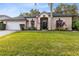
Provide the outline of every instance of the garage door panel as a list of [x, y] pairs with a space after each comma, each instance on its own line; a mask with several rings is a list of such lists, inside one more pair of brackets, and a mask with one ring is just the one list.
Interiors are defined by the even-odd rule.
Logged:
[[6, 26], [8, 30], [20, 30], [20, 26], [19, 22], [7, 22], [7, 26]]

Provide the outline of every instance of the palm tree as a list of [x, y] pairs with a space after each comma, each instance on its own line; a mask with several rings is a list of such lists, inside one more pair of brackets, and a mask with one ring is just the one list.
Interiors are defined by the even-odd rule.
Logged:
[[52, 24], [53, 12], [52, 13], [53, 10], [52, 9], [53, 3], [48, 3], [50, 10], [51, 22], [51, 30], [52, 28]]

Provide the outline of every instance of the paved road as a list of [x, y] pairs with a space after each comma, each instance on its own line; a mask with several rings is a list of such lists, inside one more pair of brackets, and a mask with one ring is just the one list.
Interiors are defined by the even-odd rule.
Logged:
[[0, 31], [0, 36], [4, 36], [8, 34], [10, 34], [14, 32], [17, 32], [15, 31], [10, 31], [4, 30], [6, 31]]

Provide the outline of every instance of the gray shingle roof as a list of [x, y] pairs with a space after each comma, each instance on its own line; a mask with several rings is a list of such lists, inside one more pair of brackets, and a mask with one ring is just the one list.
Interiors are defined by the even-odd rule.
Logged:
[[[21, 16], [14, 17], [12, 18], [6, 15], [0, 15], [0, 20], [6, 20], [4, 21], [10, 20], [8, 21], [13, 20], [17, 20], [15, 21], [20, 20], [25, 20], [25, 17], [24, 16], [20, 15]], [[27, 18], [36, 18], [34, 17], [26, 17]]]
[[[78, 16], [78, 15], [66, 14], [55, 14], [55, 13], [51, 16], [56, 17], [69, 17]], [[50, 13], [47, 14], [50, 16]]]
[[0, 15], [0, 20], [5, 20], [3, 19], [7, 20], [5, 19], [10, 19], [12, 18], [6, 15]]
[[15, 17], [12, 19], [25, 19], [24, 16], [20, 15], [20, 16]]
[[[68, 17], [79, 16], [79, 15], [75, 15], [69, 14], [55, 14], [55, 13], [51, 16], [58, 17]], [[48, 14], [50, 17], [50, 12], [43, 12], [39, 14], [39, 16], [44, 13]]]
[[0, 15], [0, 17], [3, 17], [12, 18], [6, 15]]
[[[22, 15], [15, 17], [12, 18], [6, 15], [0, 15], [0, 20], [7, 20], [5, 21], [10, 20], [25, 20], [25, 17]], [[54, 17], [68, 17], [79, 16], [79, 15], [70, 15], [58, 14], [53, 14]], [[44, 12], [40, 13], [40, 14], [35, 16], [35, 15], [30, 17], [26, 16], [26, 18], [36, 18], [36, 16], [38, 16], [42, 14], [43, 13], [45, 13], [49, 15], [50, 17], [50, 13]]]
[[22, 16], [15, 17], [12, 19], [20, 19], [31, 18], [35, 18], [35, 16], [29, 17], [27, 16], [25, 17], [21, 15]]
[[26, 17], [28, 16], [25, 17], [21, 15], [16, 17], [15, 17], [10, 20], [25, 20], [25, 18], [36, 18], [34, 17]]

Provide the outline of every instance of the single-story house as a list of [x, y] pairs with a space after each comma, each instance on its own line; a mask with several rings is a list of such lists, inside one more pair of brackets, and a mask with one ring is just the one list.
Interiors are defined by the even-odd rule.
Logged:
[[37, 30], [55, 30], [59, 28], [65, 29], [68, 30], [72, 30], [72, 24], [73, 16], [75, 15], [63, 15], [57, 14], [53, 14], [52, 21], [50, 15], [50, 14], [46, 12], [43, 12], [38, 15], [30, 17], [25, 16], [21, 15], [20, 16], [11, 18], [11, 17], [4, 15], [0, 15], [0, 22], [4, 24], [6, 24], [5, 29], [6, 30], [21, 30], [26, 29], [27, 30], [33, 28]]

